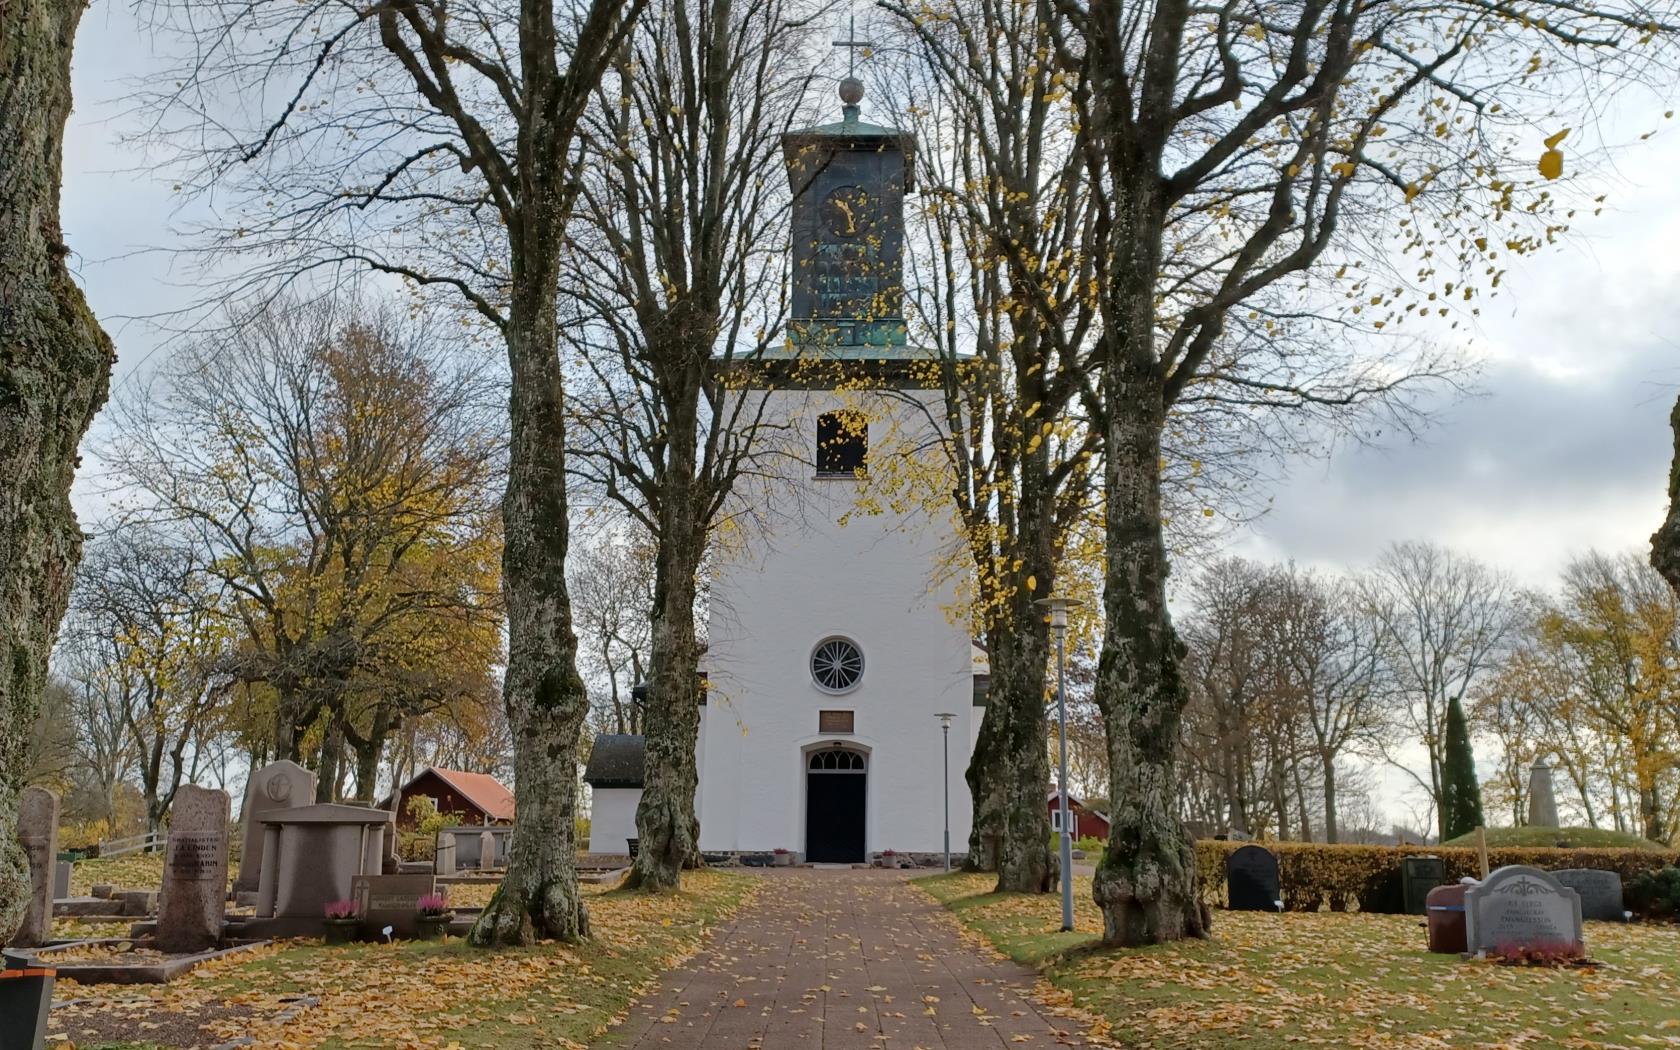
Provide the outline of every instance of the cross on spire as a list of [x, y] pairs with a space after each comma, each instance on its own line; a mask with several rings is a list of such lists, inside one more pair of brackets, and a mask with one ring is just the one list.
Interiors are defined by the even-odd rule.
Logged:
[[848, 77], [855, 77], [855, 61], [858, 48], [871, 48], [875, 45], [870, 41], [857, 40], [855, 12], [850, 17], [849, 35], [850, 39], [833, 41], [833, 46], [848, 48]]

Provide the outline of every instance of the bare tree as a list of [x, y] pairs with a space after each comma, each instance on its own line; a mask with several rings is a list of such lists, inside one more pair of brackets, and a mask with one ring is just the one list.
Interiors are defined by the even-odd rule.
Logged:
[[17, 841], [17, 805], [29, 767], [28, 738], [46, 681], [49, 660], [81, 550], [81, 533], [68, 498], [82, 437], [106, 397], [114, 350], [71, 276], [60, 220], [63, 136], [71, 105], [70, 64], [74, 38], [85, 4], [80, 0], [18, 0], [0, 19], [0, 169], [0, 389], [0, 652], [0, 834], [0, 930], [13, 931], [22, 918], [30, 879], [25, 857]]
[[77, 634], [98, 639], [104, 666], [100, 672], [116, 696], [145, 804], [147, 831], [158, 831], [184, 778], [189, 777], [199, 759], [206, 730], [213, 730], [228, 695], [229, 677], [217, 670], [233, 640], [223, 617], [221, 585], [200, 560], [197, 551], [158, 530], [132, 526], [115, 530], [96, 542], [82, 566], [71, 608]]
[[696, 813], [699, 652], [696, 611], [700, 569], [714, 528], [729, 514], [738, 479], [764, 457], [765, 398], [738, 378], [784, 332], [788, 193], [782, 141], [799, 117], [809, 77], [797, 51], [804, 24], [783, 0], [651, 0], [583, 118], [589, 174], [583, 180], [568, 291], [580, 315], [565, 330], [590, 375], [576, 386], [572, 467], [579, 476], [617, 501], [654, 542], [655, 566], [643, 725], [647, 771], [636, 817], [640, 844], [630, 883], [651, 890], [675, 889], [681, 869], [700, 862]]
[[[1500, 276], [1492, 255], [1542, 246], [1565, 221], [1555, 193], [1540, 190], [1515, 133], [1591, 97], [1589, 119], [1617, 86], [1660, 75], [1671, 57], [1671, 12], [1639, 4], [1580, 6], [1543, 0], [1514, 9], [1493, 0], [1365, 5], [1304, 0], [1282, 6], [1237, 0], [1207, 8], [1177, 1], [1056, 3], [1052, 61], [1064, 75], [1060, 87], [1078, 116], [1082, 158], [1099, 202], [1089, 241], [1097, 259], [1090, 287], [1099, 314], [1105, 515], [1105, 640], [1096, 693], [1110, 733], [1115, 811], [1110, 844], [1093, 882], [1109, 943], [1155, 942], [1206, 933], [1193, 846], [1176, 814], [1179, 723], [1185, 700], [1168, 606], [1160, 465], [1170, 412], [1182, 399], [1231, 389], [1264, 400], [1311, 402], [1293, 370], [1230, 369], [1222, 347], [1247, 315], [1287, 346], [1298, 327], [1393, 329], [1441, 293], [1471, 295]], [[1404, 248], [1440, 261], [1404, 278], [1375, 255], [1381, 283], [1373, 284], [1355, 256], [1398, 229]], [[1561, 174], [1560, 133], [1548, 141], [1541, 179]], [[1549, 61], [1575, 75], [1533, 77]], [[924, 4], [915, 16], [938, 21], [944, 12]], [[1379, 387], [1395, 372], [1377, 369], [1368, 380]], [[1317, 308], [1346, 294], [1346, 308]]]
[[656, 572], [652, 546], [634, 527], [621, 530], [602, 528], [572, 564], [575, 617], [583, 644], [580, 660], [587, 654], [586, 666], [607, 681], [605, 704], [597, 704], [595, 719], [600, 731], [634, 735], [643, 731], [643, 705], [633, 698], [633, 689], [644, 680], [650, 639], [650, 613]]
[[1288, 689], [1300, 699], [1296, 706], [1309, 729], [1321, 779], [1325, 842], [1338, 843], [1338, 764], [1356, 747], [1375, 744], [1385, 726], [1386, 690], [1379, 627], [1359, 601], [1353, 585], [1341, 580], [1328, 580], [1291, 565], [1274, 571], [1277, 605], [1269, 634]]
[[1361, 580], [1362, 600], [1380, 628], [1383, 657], [1401, 702], [1400, 711], [1410, 742], [1423, 744], [1428, 768], [1422, 773], [1401, 762], [1394, 762], [1417, 782], [1435, 807], [1437, 833], [1445, 831], [1444, 814], [1441, 806], [1447, 708], [1454, 697], [1463, 702], [1483, 674], [1495, 670], [1512, 641], [1517, 619], [1513, 586], [1506, 576], [1478, 562], [1431, 543], [1412, 541], [1392, 545]]
[[542, 936], [575, 940], [589, 929], [575, 874], [576, 746], [588, 699], [578, 674], [565, 572], [568, 538], [564, 377], [558, 354], [557, 299], [568, 224], [579, 187], [573, 165], [578, 123], [590, 96], [644, 0], [467, 0], [383, 0], [361, 5], [271, 0], [174, 0], [156, 5], [160, 23], [191, 43], [182, 73], [152, 95], [162, 135], [180, 151], [181, 184], [189, 193], [217, 193], [230, 222], [208, 233], [209, 259], [237, 273], [235, 285], [273, 287], [312, 273], [370, 266], [425, 290], [447, 293], [507, 355], [511, 446], [503, 507], [505, 599], [510, 646], [503, 695], [515, 745], [515, 779], [521, 807], [506, 877], [471, 935], [475, 944], [527, 944]]

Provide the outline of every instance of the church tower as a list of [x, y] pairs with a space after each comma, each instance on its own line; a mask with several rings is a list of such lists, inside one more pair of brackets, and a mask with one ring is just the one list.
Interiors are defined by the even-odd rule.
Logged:
[[860, 119], [863, 84], [849, 75], [840, 85], [842, 120], [784, 135], [784, 154], [792, 193], [792, 313], [785, 339], [767, 359], [748, 364], [740, 397], [761, 399], [760, 419], [787, 440], [770, 478], [746, 482], [736, 493], [742, 529], [719, 553], [709, 593], [708, 693], [702, 717], [697, 805], [703, 852], [755, 853], [783, 849], [815, 862], [860, 862], [876, 852], [940, 854], [948, 792], [951, 842], [963, 853], [970, 829], [970, 798], [964, 778], [978, 723], [974, 653], [951, 574], [935, 571], [943, 559], [963, 556], [951, 515], [947, 512], [860, 505], [861, 486], [872, 465], [907, 448], [935, 446], [943, 415], [941, 394], [929, 384], [937, 354], [908, 345], [903, 308], [904, 200], [913, 187], [914, 136]]

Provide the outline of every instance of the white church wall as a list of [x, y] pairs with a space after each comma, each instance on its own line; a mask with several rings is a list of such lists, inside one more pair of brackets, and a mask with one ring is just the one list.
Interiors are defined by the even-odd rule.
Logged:
[[[937, 712], [952, 712], [949, 782], [953, 849], [965, 850], [970, 826], [970, 800], [964, 777], [981, 710], [973, 707], [971, 647], [965, 624], [950, 622], [956, 585], [931, 583], [935, 566], [956, 541], [949, 519], [932, 521], [915, 512], [858, 513], [855, 478], [816, 478], [812, 458], [817, 414], [857, 405], [858, 396], [821, 391], [780, 391], [769, 394], [771, 417], [792, 422], [786, 481], [745, 485], [740, 498], [764, 514], [750, 515], [738, 549], [727, 555], [713, 580], [706, 669], [711, 688], [704, 726], [699, 803], [703, 850], [806, 850], [806, 754], [833, 743], [867, 752], [866, 850], [937, 851], [943, 843], [941, 733]], [[864, 653], [864, 673], [857, 688], [842, 694], [827, 693], [814, 683], [808, 665], [815, 645], [832, 635], [851, 639]], [[885, 454], [883, 437], [895, 418], [902, 428], [927, 425], [918, 408], [884, 397], [871, 408], [884, 418], [871, 424], [871, 455]], [[820, 710], [854, 711], [854, 733], [822, 734], [817, 721]]]
[[636, 836], [636, 812], [642, 792], [640, 788], [593, 788], [592, 793], [592, 807], [588, 851], [596, 853], [623, 854], [628, 852], [628, 838]]

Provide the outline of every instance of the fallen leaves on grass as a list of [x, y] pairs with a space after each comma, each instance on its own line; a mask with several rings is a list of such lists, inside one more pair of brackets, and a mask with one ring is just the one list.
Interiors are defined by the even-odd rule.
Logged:
[[[55, 1026], [73, 1032], [78, 1016], [94, 1010], [122, 1011], [141, 1020], [235, 1004], [252, 1007], [251, 1016], [205, 1025], [218, 1040], [249, 1036], [254, 1046], [272, 1048], [367, 1047], [439, 1050], [452, 1047], [582, 1047], [620, 1012], [639, 989], [692, 952], [708, 924], [739, 906], [756, 883], [737, 874], [704, 871], [685, 874], [682, 894], [644, 895], [587, 890], [594, 936], [583, 945], [545, 944], [526, 950], [478, 951], [457, 940], [442, 945], [413, 942], [328, 948], [316, 942], [291, 942], [205, 964], [172, 984], [152, 987], [59, 985], [58, 1000], [86, 1000], [52, 1014]], [[282, 1020], [279, 1015], [301, 995], [319, 1002]]]
[[929, 879], [921, 884], [1006, 954], [1045, 967], [1045, 976], [1075, 1004], [1101, 1017], [1101, 1032], [1125, 1044], [1149, 1047], [1283, 1047], [1297, 1044], [1376, 1048], [1564, 1046], [1583, 1049], [1633, 1046], [1680, 1047], [1680, 1006], [1666, 990], [1680, 986], [1680, 928], [1591, 923], [1586, 928], [1587, 945], [1600, 966], [1581, 970], [1518, 968], [1461, 962], [1456, 956], [1430, 955], [1420, 917], [1346, 913], [1216, 912], [1212, 939], [1130, 950], [1088, 950], [1101, 930], [1100, 915], [1089, 899], [1089, 880], [1077, 880], [1076, 934], [1058, 934], [1059, 904], [1054, 895], [990, 895], [992, 880], [981, 875]]

